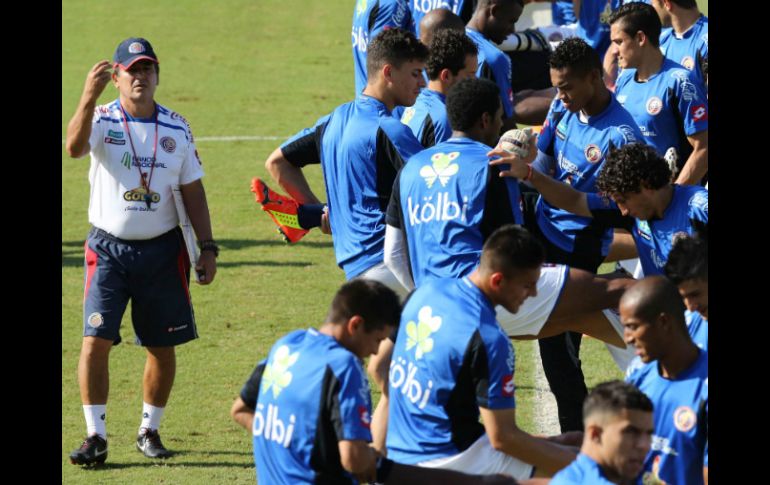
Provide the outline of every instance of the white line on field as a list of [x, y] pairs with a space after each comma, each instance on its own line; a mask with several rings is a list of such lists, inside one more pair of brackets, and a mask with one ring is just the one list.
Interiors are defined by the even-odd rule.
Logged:
[[[219, 142], [242, 141], [267, 141], [286, 140], [291, 135], [281, 136], [262, 136], [259, 135], [255, 136], [217, 136], [197, 137], [195, 138], [196, 142], [200, 141], [207, 142]], [[65, 138], [60, 141], [63, 145], [65, 142]]]
[[535, 428], [535, 434], [551, 436], [560, 434], [560, 426], [558, 418], [558, 409], [554, 395], [550, 392], [550, 388], [543, 369], [539, 348], [538, 340], [532, 340], [530, 344], [534, 346], [534, 360], [533, 364], [535, 371], [535, 377], [534, 402], [535, 410], [534, 414]]

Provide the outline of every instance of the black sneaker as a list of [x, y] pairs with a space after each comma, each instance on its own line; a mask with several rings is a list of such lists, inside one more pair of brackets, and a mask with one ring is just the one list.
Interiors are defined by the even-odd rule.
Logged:
[[84, 465], [88, 465], [96, 463], [104, 463], [107, 457], [107, 441], [97, 434], [95, 434], [86, 438], [80, 447], [70, 454], [70, 460], [72, 464]]
[[142, 428], [137, 438], [136, 445], [139, 451], [141, 451], [146, 457], [153, 458], [167, 458], [173, 454], [165, 448], [162, 443], [159, 434], [157, 430], [150, 430], [146, 428]]

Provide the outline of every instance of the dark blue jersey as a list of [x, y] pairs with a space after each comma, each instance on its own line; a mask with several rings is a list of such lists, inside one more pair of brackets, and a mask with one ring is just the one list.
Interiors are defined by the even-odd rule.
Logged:
[[685, 316], [689, 334], [692, 338], [693, 342], [701, 349], [708, 351], [708, 323], [699, 312], [692, 312], [688, 310], [685, 312]]
[[[554, 103], [548, 115], [544, 132], [538, 139], [538, 150], [557, 161], [553, 178], [569, 184], [578, 191], [593, 193], [597, 191], [595, 184], [596, 178], [606, 156], [611, 149], [642, 140], [642, 136], [633, 118], [612, 96], [609, 105], [600, 113], [585, 120], [582, 114], [568, 112], [560, 101]], [[612, 231], [608, 229], [598, 229], [589, 217], [582, 217], [552, 206], [540, 196], [536, 209], [537, 222], [545, 237], [553, 244], [567, 252], [573, 252], [577, 237], [596, 240], [595, 251], [606, 257], [612, 238]]]
[[703, 85], [692, 73], [670, 59], [664, 58], [661, 70], [642, 83], [635, 80], [637, 69], [624, 69], [617, 80], [615, 93], [617, 99], [633, 117], [637, 123], [646, 143], [654, 147], [661, 156], [667, 157], [674, 150], [681, 169], [693, 150], [686, 137], [708, 130], [708, 105]]
[[514, 408], [514, 352], [510, 341], [496, 321], [494, 305], [467, 277], [460, 279], [439, 279], [416, 289], [404, 307], [390, 367], [389, 382], [389, 418], [387, 440], [388, 457], [396, 462], [410, 464], [454, 455], [466, 449], [484, 434], [484, 427], [479, 421], [479, 407], [494, 410]]
[[446, 96], [441, 93], [426, 88], [422, 90], [418, 96], [414, 105], [405, 109], [400, 120], [410, 128], [423, 147], [428, 148], [433, 146], [450, 138], [452, 133], [446, 110]]
[[698, 359], [688, 368], [673, 379], [664, 378], [660, 374], [657, 361], [629, 367], [627, 381], [634, 385], [647, 395], [653, 403], [654, 429], [652, 447], [645, 460], [642, 475], [642, 483], [662, 483], [696, 485], [703, 484], [703, 467], [707, 466], [708, 416], [708, 352], [700, 349]]
[[487, 79], [497, 84], [500, 91], [500, 95], [504, 114], [504, 118], [510, 118], [514, 115], [513, 100], [511, 61], [508, 55], [497, 47], [496, 44], [484, 37], [481, 33], [466, 27], [466, 34], [471, 38], [478, 48], [478, 67], [476, 73], [477, 78]]
[[350, 279], [372, 267], [383, 262], [385, 215], [396, 174], [407, 159], [423, 149], [408, 127], [394, 117], [383, 103], [367, 95], [360, 95], [355, 101], [341, 105], [330, 114], [319, 119], [315, 126], [301, 131], [281, 146], [285, 158], [298, 167], [311, 163], [321, 163], [326, 190], [330, 221], [337, 263]]
[[483, 243], [496, 228], [508, 223], [522, 224], [521, 197], [516, 179], [499, 177], [499, 168], [490, 166], [487, 154], [492, 147], [468, 138], [452, 138], [412, 157], [399, 173], [388, 209], [387, 224], [404, 230], [414, 284], [418, 287], [436, 278], [459, 277], [469, 273], [478, 265]]
[[624, 228], [630, 232], [635, 241], [641, 265], [645, 276], [662, 275], [670, 252], [675, 240], [680, 237], [695, 234], [694, 221], [708, 222], [708, 191], [702, 187], [689, 185], [684, 186], [674, 185], [672, 199], [663, 214], [662, 218], [645, 221], [621, 215], [617, 205], [608, 197], [598, 194], [587, 194], [587, 202], [596, 222], [602, 225]]
[[362, 92], [367, 83], [367, 71], [366, 62], [368, 45], [374, 37], [382, 31], [391, 28], [399, 28], [414, 32], [414, 28], [407, 0], [357, 0], [353, 15], [352, 28], [352, 48], [354, 63], [355, 84], [356, 96]]
[[580, 453], [575, 460], [566, 467], [555, 474], [548, 485], [611, 485], [615, 483], [607, 479], [599, 464], [585, 454]]
[[664, 56], [683, 66], [687, 69], [696, 72], [698, 79], [705, 79], [701, 70], [700, 60], [708, 56], [708, 17], [701, 15], [700, 17], [690, 29], [683, 33], [681, 37], [677, 36], [671, 27], [665, 28], [661, 31], [660, 42], [660, 49]]
[[292, 332], [278, 340], [272, 348], [266, 360], [257, 367], [241, 392], [241, 400], [255, 411], [252, 430], [255, 462], [258, 482], [268, 484], [325, 483], [358, 483], [342, 467], [337, 443], [342, 440], [358, 440], [371, 441], [370, 426], [371, 405], [368, 382], [360, 360], [333, 338], [312, 329]]
[[[476, 3], [471, 0], [409, 0], [409, 5], [414, 23], [416, 35], [419, 39], [420, 31], [419, 24], [425, 14], [434, 9], [446, 9], [450, 10], [457, 15], [463, 17], [462, 13], [468, 9], [464, 9], [464, 4], [471, 4]], [[463, 21], [467, 23], [468, 18]], [[465, 5], [467, 8], [471, 5]]]
[[552, 20], [554, 25], [569, 25], [577, 22], [577, 18], [575, 17], [573, 4], [572, 0], [556, 0], [552, 2]]

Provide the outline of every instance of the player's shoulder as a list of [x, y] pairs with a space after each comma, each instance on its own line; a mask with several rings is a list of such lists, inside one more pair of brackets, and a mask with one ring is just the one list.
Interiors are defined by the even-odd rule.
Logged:
[[120, 122], [122, 118], [120, 105], [117, 99], [102, 105], [95, 106], [94, 111], [94, 121], [109, 121]]
[[676, 185], [677, 189], [680, 193], [683, 200], [686, 200], [686, 203], [690, 210], [696, 210], [708, 213], [708, 190], [698, 185], [688, 185], [682, 186]]
[[158, 115], [158, 122], [170, 128], [184, 131], [188, 136], [192, 137], [192, 131], [188, 120], [183, 116], [177, 112], [167, 107], [157, 103]]
[[636, 355], [629, 364], [626, 370], [625, 380], [630, 383], [638, 387], [644, 381], [650, 377], [652, 371], [656, 369], [656, 361], [645, 363]]

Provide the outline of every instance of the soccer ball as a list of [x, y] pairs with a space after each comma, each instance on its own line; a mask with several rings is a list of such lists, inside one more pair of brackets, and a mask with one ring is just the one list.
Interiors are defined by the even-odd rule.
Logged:
[[530, 142], [531, 142], [535, 135], [533, 133], [531, 128], [527, 128], [523, 129], [514, 129], [506, 131], [501, 137], [498, 143], [497, 147], [506, 151], [524, 158], [528, 155]]

